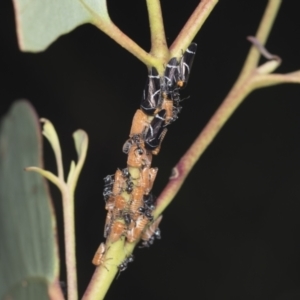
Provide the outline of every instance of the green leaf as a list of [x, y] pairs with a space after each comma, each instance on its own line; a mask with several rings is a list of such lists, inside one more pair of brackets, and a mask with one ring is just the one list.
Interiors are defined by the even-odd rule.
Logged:
[[31, 172], [25, 172], [23, 168], [32, 165], [43, 168], [41, 160], [41, 136], [38, 119], [30, 104], [25, 101], [18, 101], [13, 104], [9, 112], [3, 119], [0, 125], [0, 232], [1, 239], [0, 246], [0, 299], [48, 299], [48, 285], [57, 280], [58, 272], [58, 264], [55, 225], [55, 218], [46, 182], [41, 175]]
[[75, 190], [76, 185], [85, 160], [88, 148], [88, 136], [86, 132], [80, 129], [73, 133], [73, 137], [77, 154], [78, 156], [78, 160], [77, 164], [76, 164], [72, 162], [70, 170], [68, 177], [67, 182], [70, 187], [71, 191], [74, 192]]
[[110, 20], [107, 9], [106, 0], [13, 0], [15, 11], [15, 15], [17, 26], [17, 30], [19, 45], [22, 51], [27, 51], [36, 52], [44, 50], [54, 41], [60, 36], [69, 32], [78, 26], [87, 23], [110, 23]]

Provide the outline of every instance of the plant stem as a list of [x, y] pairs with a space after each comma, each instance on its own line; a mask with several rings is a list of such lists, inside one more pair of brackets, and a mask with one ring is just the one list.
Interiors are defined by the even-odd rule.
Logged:
[[70, 194], [66, 185], [63, 191], [62, 189], [63, 205], [64, 232], [65, 242], [65, 255], [67, 274], [67, 284], [68, 300], [78, 300], [77, 280], [76, 259], [76, 254], [75, 231], [75, 223], [74, 202], [74, 198]]
[[[189, 149], [182, 157], [174, 168], [169, 182], [157, 200], [157, 206], [153, 216], [158, 217], [174, 198], [187, 176], [195, 164], [223, 126], [247, 95], [252, 91], [254, 87], [260, 87], [257, 81], [261, 75], [266, 83], [266, 76], [275, 76], [271, 74], [265, 75], [259, 74], [255, 71], [259, 57], [259, 51], [252, 46], [251, 50], [249, 52], [241, 72], [235, 84], [219, 108], [215, 113]], [[280, 0], [269, 0], [269, 1], [257, 32], [257, 38], [261, 43], [265, 42], [272, 26], [279, 8]], [[286, 80], [281, 82], [288, 82]]]
[[[277, 14], [281, 4], [281, 0], [269, 0], [263, 16], [256, 34], [255, 36], [257, 40], [262, 44], [260, 45], [265, 45], [267, 39], [271, 30]], [[260, 57], [260, 53], [258, 49], [253, 45], [250, 50], [244, 64], [238, 79], [236, 85], [242, 84], [242, 83], [249, 75], [257, 65]]]
[[197, 7], [183, 28], [173, 43], [170, 48], [171, 57], [180, 57], [192, 41], [217, 3], [219, 0], [202, 0]]
[[238, 88], [233, 88], [205, 127], [188, 150], [174, 167], [172, 175], [169, 182], [157, 200], [157, 206], [154, 215], [155, 218], [160, 215], [163, 211], [170, 203], [179, 190], [187, 176], [195, 164], [213, 140], [226, 122], [240, 104], [250, 92], [250, 81], [247, 81], [246, 83]]
[[286, 83], [300, 83], [300, 70], [297, 71], [285, 74], [280, 74], [274, 73], [276, 74], [262, 74], [255, 77], [253, 82], [256, 86], [256, 88], [264, 87], [281, 84]]
[[135, 56], [147, 66], [152, 65], [158, 64], [159, 60], [155, 58], [144, 50], [125, 34], [112, 22], [104, 24], [106, 25], [102, 27], [102, 22], [98, 23], [99, 22], [95, 22], [95, 26], [96, 26], [114, 40], [121, 46]]
[[108, 290], [118, 271], [118, 267], [125, 258], [127, 256], [133, 253], [126, 250], [124, 246], [124, 237], [114, 243], [106, 246], [107, 248], [105, 256], [105, 262], [96, 268], [92, 278], [83, 296], [82, 300], [96, 300], [94, 299], [100, 300], [104, 298]]
[[[166, 40], [164, 27], [162, 14], [161, 9], [160, 0], [146, 0], [148, 12], [150, 28], [151, 36], [151, 49], [150, 53], [156, 58], [163, 62], [167, 61], [169, 57], [169, 52]], [[163, 69], [163, 64], [161, 64], [161, 68]]]

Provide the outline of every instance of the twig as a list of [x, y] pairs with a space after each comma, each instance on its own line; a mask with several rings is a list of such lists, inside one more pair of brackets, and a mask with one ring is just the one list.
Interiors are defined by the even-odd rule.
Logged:
[[215, 6], [219, 0], [202, 0], [197, 7], [183, 28], [173, 43], [170, 48], [171, 57], [177, 57], [181, 56], [182, 52], [186, 50], [186, 49], [194, 38]]
[[[260, 53], [253, 45], [247, 57], [239, 77], [231, 90], [219, 108], [199, 135], [189, 149], [183, 156], [174, 168], [173, 173], [168, 184], [162, 192], [157, 201], [157, 206], [153, 216], [158, 217], [174, 198], [184, 181], [195, 164], [239, 105], [253, 89], [263, 86], [263, 81], [271, 85], [270, 81], [274, 79], [274, 84], [286, 82], [295, 82], [294, 77], [284, 75], [285, 79], [279, 82], [279, 77], [274, 77], [274, 74], [259, 74], [257, 66]], [[269, 0], [269, 1], [257, 32], [256, 38], [263, 44], [265, 43], [278, 11], [281, 1], [279, 0]], [[274, 65], [269, 71], [273, 71], [277, 65]]]
[[[265, 45], [267, 39], [276, 17], [278, 11], [281, 4], [281, 0], [269, 0], [268, 4], [266, 8], [255, 37], [262, 44], [260, 45]], [[260, 57], [260, 53], [258, 49], [253, 45], [250, 50], [246, 59], [243, 67], [237, 81], [235, 85], [241, 84], [249, 75], [253, 71], [257, 65]]]
[[[163, 62], [168, 60], [169, 56], [169, 51], [167, 45], [162, 15], [161, 9], [160, 0], [146, 0], [147, 7], [151, 34], [151, 49], [150, 53], [156, 58], [157, 58]], [[160, 68], [163, 68], [163, 64], [161, 64]]]

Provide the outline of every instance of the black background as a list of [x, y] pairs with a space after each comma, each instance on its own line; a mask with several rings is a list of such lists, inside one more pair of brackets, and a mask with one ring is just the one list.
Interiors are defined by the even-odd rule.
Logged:
[[[135, 251], [136, 260], [112, 285], [105, 299], [300, 299], [300, 249], [299, 236], [300, 192], [299, 188], [300, 176], [300, 85], [281, 85], [255, 91], [246, 99], [199, 161], [171, 205], [165, 212], [161, 226], [162, 238], [149, 249]], [[20, 53], [17, 44], [12, 3], [8, 0], [1, 0], [0, 5], [0, 27], [1, 49], [0, 115], [4, 114], [15, 99], [26, 98], [32, 102], [40, 116], [50, 119], [56, 127], [61, 142], [66, 170], [76, 156], [71, 135], [79, 127], [89, 134], [90, 142], [87, 160], [80, 178], [76, 194], [76, 217], [78, 272], [80, 295], [82, 295], [93, 273], [92, 256], [101, 241], [105, 216], [104, 203], [102, 199], [103, 177], [126, 165], [126, 157], [120, 150], [128, 135], [133, 115], [139, 105], [147, 74], [146, 66], [93, 26], [85, 25], [60, 38], [45, 51], [37, 54]], [[198, 50], [189, 84], [184, 94], [192, 96], [182, 104], [184, 108], [178, 121], [170, 127], [159, 156], [152, 163], [159, 171], [153, 191], [157, 196], [167, 182], [171, 169], [199, 133], [224, 98], [237, 77], [249, 48], [246, 35], [254, 35], [267, 1], [232, 1], [220, 1], [195, 40], [198, 44]], [[300, 25], [297, 1], [284, 1], [267, 44], [268, 50], [282, 57], [283, 63], [277, 71], [283, 73], [300, 69]], [[113, 21], [127, 34], [146, 50], [151, 49], [147, 13], [144, 1], [110, 1], [109, 10]], [[197, 0], [161, 0], [168, 42], [172, 42], [197, 4]], [[51, 187], [58, 219], [62, 257], [63, 252], [60, 196], [55, 187]], [[55, 172], [53, 155], [47, 141], [44, 146], [46, 167]], [[61, 266], [61, 278], [65, 281], [65, 267]]]

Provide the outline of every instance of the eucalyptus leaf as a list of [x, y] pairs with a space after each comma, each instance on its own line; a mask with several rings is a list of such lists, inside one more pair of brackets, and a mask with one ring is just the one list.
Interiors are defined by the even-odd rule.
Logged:
[[17, 32], [19, 44], [22, 51], [27, 51], [36, 52], [44, 50], [54, 41], [60, 36], [69, 32], [78, 26], [87, 23], [109, 23], [110, 20], [107, 9], [106, 0], [13, 0], [15, 11], [15, 15], [17, 26]]
[[35, 113], [28, 101], [19, 101], [14, 103], [9, 111], [0, 123], [0, 235], [1, 239], [0, 246], [0, 299], [49, 299], [48, 292], [49, 285], [57, 280], [59, 270], [58, 265], [55, 225], [55, 218], [46, 181], [41, 175], [33, 172], [25, 172], [24, 168], [28, 166], [38, 166], [43, 169], [41, 158], [41, 135], [39, 122]]

